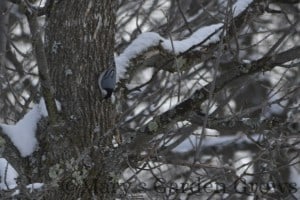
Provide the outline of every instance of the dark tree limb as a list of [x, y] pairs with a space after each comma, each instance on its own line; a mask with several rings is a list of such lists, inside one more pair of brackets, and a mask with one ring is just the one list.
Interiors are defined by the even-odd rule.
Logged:
[[[208, 92], [211, 87], [211, 83], [198, 90], [196, 90], [192, 96], [176, 106], [172, 109], [160, 115], [153, 118], [141, 131], [142, 132], [136, 138], [132, 145], [143, 148], [147, 142], [157, 135], [159, 129], [159, 134], [168, 128], [168, 125], [175, 121], [179, 121], [188, 118], [191, 112], [197, 112], [201, 106], [204, 101], [208, 99], [209, 92]], [[219, 77], [217, 79], [215, 87], [213, 94], [214, 95], [227, 85], [238, 79], [243, 77], [249, 75], [259, 72], [270, 71], [275, 67], [298, 58], [300, 57], [300, 46], [298, 46], [277, 54], [275, 55], [264, 57], [260, 59], [249, 64], [234, 65], [233, 70], [223, 74]], [[154, 127], [159, 127], [158, 130], [152, 128]], [[201, 115], [203, 113], [197, 113]]]
[[40, 80], [41, 86], [42, 94], [45, 100], [46, 107], [48, 112], [49, 120], [51, 124], [55, 124], [57, 121], [58, 111], [56, 106], [54, 94], [54, 90], [52, 86], [49, 74], [48, 65], [44, 47], [41, 34], [41, 30], [38, 23], [36, 16], [27, 14], [28, 21], [32, 36], [33, 49], [34, 49], [36, 57]]
[[6, 50], [7, 38], [7, 26], [9, 18], [9, 13], [7, 5], [7, 1], [5, 0], [4, 0], [0, 2], [0, 73], [4, 66], [5, 54]]

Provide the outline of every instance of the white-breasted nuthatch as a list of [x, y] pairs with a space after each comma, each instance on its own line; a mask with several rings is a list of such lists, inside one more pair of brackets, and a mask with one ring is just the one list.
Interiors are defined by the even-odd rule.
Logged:
[[103, 98], [106, 99], [110, 98], [115, 88], [116, 82], [116, 72], [115, 67], [109, 67], [109, 68], [105, 70], [105, 71], [101, 73], [98, 79], [98, 85], [99, 87]]

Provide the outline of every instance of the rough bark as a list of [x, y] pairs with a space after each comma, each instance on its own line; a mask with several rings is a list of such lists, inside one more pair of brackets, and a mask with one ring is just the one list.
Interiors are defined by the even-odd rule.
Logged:
[[45, 39], [50, 75], [55, 92], [56, 99], [61, 103], [60, 122], [54, 126], [49, 126], [45, 121], [40, 124], [40, 156], [44, 158], [41, 162], [39, 176], [44, 174], [44, 179], [51, 183], [49, 188], [54, 188], [47, 195], [46, 199], [93, 199], [111, 199], [115, 193], [114, 180], [109, 165], [106, 160], [110, 153], [112, 135], [103, 138], [104, 133], [114, 125], [115, 113], [114, 107], [110, 101], [101, 101], [97, 81], [98, 76], [111, 62], [109, 58], [113, 55], [116, 2], [112, 0], [96, 1], [76, 1], [63, 1], [55, 5], [50, 12], [45, 34]]

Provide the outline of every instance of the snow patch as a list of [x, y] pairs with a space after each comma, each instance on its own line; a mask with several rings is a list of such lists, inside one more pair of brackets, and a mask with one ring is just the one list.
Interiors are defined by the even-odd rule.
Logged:
[[[28, 189], [29, 189], [29, 193], [32, 193], [34, 189], [38, 189], [42, 188], [44, 184], [42, 183], [32, 183], [34, 184], [30, 184], [25, 187]], [[20, 190], [18, 188], [12, 195], [12, 196], [19, 195], [20, 194]]]
[[0, 175], [1, 177], [0, 190], [7, 190], [15, 188], [17, 186], [16, 179], [18, 176], [18, 174], [13, 167], [9, 164], [5, 158], [0, 158]]
[[135, 57], [139, 54], [151, 47], [156, 46], [160, 43], [164, 49], [178, 54], [187, 50], [195, 45], [200, 43], [207, 38], [215, 32], [217, 33], [213, 35], [203, 44], [205, 45], [219, 41], [219, 37], [223, 23], [218, 23], [220, 24], [216, 24], [200, 28], [189, 37], [183, 40], [179, 41], [172, 41], [161, 37], [158, 33], [150, 32], [143, 33], [134, 40], [131, 43], [124, 51], [124, 52], [115, 58], [116, 67], [117, 75], [117, 83], [121, 79], [125, 78], [125, 73], [131, 59]]
[[[204, 138], [202, 142], [201, 148], [224, 146], [228, 145], [232, 143], [238, 144], [247, 143], [247, 144], [252, 143], [252, 139], [251, 141], [246, 135], [240, 136], [242, 135], [237, 135], [233, 136], [227, 136], [208, 138]], [[199, 141], [199, 137], [197, 136], [192, 135], [185, 140], [172, 150], [174, 152], [182, 153], [187, 152], [193, 150]], [[261, 138], [259, 134], [255, 134], [250, 137], [255, 141], [259, 141]], [[172, 142], [173, 141], [169, 142], [172, 143]]]
[[203, 27], [194, 32], [191, 36], [183, 40], [179, 41], [163, 40], [165, 41], [161, 44], [165, 49], [176, 53], [176, 54], [187, 51], [190, 48], [200, 43], [207, 38], [212, 34], [215, 32], [217, 33], [213, 35], [203, 44], [205, 45], [213, 43], [215, 43], [220, 40], [219, 39], [220, 31], [223, 25], [224, 24], [221, 23], [212, 25], [204, 27]]
[[245, 10], [249, 5], [249, 4], [253, 2], [253, 0], [238, 0], [233, 6], [233, 16], [235, 17], [237, 16]]
[[128, 66], [130, 60], [150, 47], [158, 45], [161, 40], [163, 40], [163, 39], [159, 34], [152, 32], [145, 32], [147, 33], [143, 33], [140, 35], [133, 41], [131, 43], [124, 51], [124, 52], [117, 57], [116, 56], [115, 61], [117, 69], [117, 83], [119, 79], [120, 78], [124, 78], [125, 72], [126, 74], [126, 69]]
[[[206, 27], [202, 27], [197, 30], [189, 37], [180, 41], [165, 39], [157, 33], [153, 32], [148, 32], [140, 34], [136, 39], [132, 41], [130, 45], [125, 49], [123, 53], [116, 57], [115, 58], [116, 67], [117, 75], [117, 83], [120, 79], [124, 79], [130, 60], [149, 48], [149, 47], [156, 46], [161, 42], [161, 45], [163, 48], [176, 54], [186, 51], [195, 45], [199, 44], [208, 38], [208, 40], [202, 45], [205, 45], [218, 42], [220, 39], [219, 37], [223, 26], [222, 22], [217, 24], [214, 24]], [[246, 9], [254, 0], [238, 0], [233, 6], [233, 16], [236, 17]], [[211, 35], [210, 39], [208, 37]]]
[[[43, 97], [38, 104], [35, 104], [31, 110], [20, 120], [14, 125], [0, 124], [0, 126], [3, 130], [4, 133], [10, 138], [13, 143], [18, 149], [22, 157], [25, 157], [31, 155], [34, 151], [38, 143], [37, 138], [36, 140], [35, 133], [37, 128], [37, 124], [39, 120], [43, 117], [49, 116], [48, 115], [48, 114], [45, 103]], [[60, 106], [59, 102], [56, 102], [58, 110], [60, 110]]]

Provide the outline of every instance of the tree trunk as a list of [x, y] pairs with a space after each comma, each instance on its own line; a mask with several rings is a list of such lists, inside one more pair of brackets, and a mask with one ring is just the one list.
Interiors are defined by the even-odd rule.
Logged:
[[112, 134], [104, 138], [104, 134], [115, 124], [115, 106], [109, 101], [101, 101], [97, 81], [99, 74], [112, 63], [112, 59], [114, 48], [114, 41], [116, 2], [112, 0], [88, 1], [75, 0], [73, 1], [62, 1], [53, 7], [50, 12], [49, 19], [45, 32], [45, 46], [47, 53], [50, 75], [55, 91], [55, 97], [61, 104], [60, 121], [52, 127], [45, 123], [40, 123], [39, 132], [40, 152], [43, 152], [40, 175], [46, 174], [45, 179], [53, 183], [46, 199], [111, 199], [115, 193], [114, 180], [107, 159], [112, 148]]

